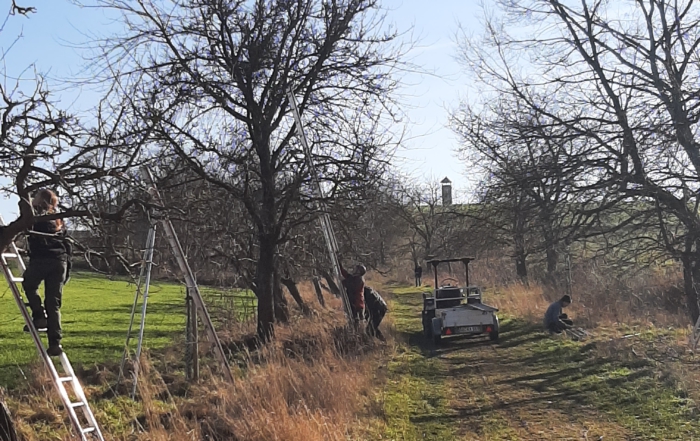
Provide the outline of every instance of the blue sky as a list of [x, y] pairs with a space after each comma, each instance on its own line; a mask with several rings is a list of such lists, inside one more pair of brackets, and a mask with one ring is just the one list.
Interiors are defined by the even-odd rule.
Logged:
[[[426, 75], [410, 74], [405, 76], [405, 85], [401, 91], [409, 120], [408, 125], [409, 132], [403, 148], [397, 153], [396, 165], [405, 172], [415, 176], [417, 181], [439, 180], [446, 176], [450, 178], [458, 194], [469, 190], [465, 166], [453, 152], [458, 142], [447, 126], [449, 111], [459, 105], [459, 100], [470, 98], [469, 80], [455, 59], [457, 49], [454, 39], [459, 23], [469, 31], [478, 33], [481, 11], [478, 0], [382, 0], [388, 15], [387, 19], [419, 42], [410, 55], [411, 61], [432, 74]], [[0, 34], [0, 47], [4, 52], [11, 48], [5, 60], [5, 69], [11, 82], [27, 68], [43, 73], [57, 84], [63, 105], [78, 111], [87, 109], [94, 105], [98, 95], [88, 89], [70, 90], [59, 80], [80, 78], [86, 53], [75, 47], [89, 40], [91, 35], [105, 35], [119, 27], [101, 9], [79, 8], [67, 0], [21, 0], [19, 5], [34, 5], [38, 11], [28, 17], [11, 16]], [[10, 220], [17, 215], [16, 200], [4, 198], [0, 200], [0, 213]], [[22, 36], [15, 42], [16, 35]]]

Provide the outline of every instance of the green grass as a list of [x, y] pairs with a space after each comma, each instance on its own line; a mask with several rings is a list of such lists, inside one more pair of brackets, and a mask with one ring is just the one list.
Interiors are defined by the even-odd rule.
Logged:
[[[75, 366], [107, 363], [121, 360], [136, 286], [124, 280], [113, 280], [101, 275], [86, 273], [74, 273], [63, 291], [62, 319], [64, 338], [62, 342], [64, 349]], [[152, 281], [150, 288], [144, 338], [144, 346], [150, 349], [158, 349], [171, 345], [176, 338], [183, 337], [186, 317], [185, 306], [185, 288], [181, 284]], [[39, 358], [30, 336], [22, 331], [24, 323], [8, 287], [0, 295], [0, 386], [15, 387], [22, 381], [25, 367]], [[232, 317], [221, 317], [216, 306], [210, 308], [217, 327], [225, 319], [241, 320], [249, 317], [255, 306], [254, 297], [251, 293], [225, 292], [213, 288], [203, 287], [201, 291], [208, 305], [227, 306]], [[136, 347], [139, 314], [137, 314], [131, 346]], [[43, 285], [39, 291], [43, 299]]]
[[430, 439], [443, 440], [454, 439], [455, 433], [451, 426], [443, 424], [443, 418], [449, 411], [447, 407], [449, 393], [444, 382], [445, 368], [435, 359], [427, 359], [415, 350], [407, 350], [398, 353], [388, 365], [389, 374], [392, 379], [383, 392], [384, 413], [386, 417], [386, 429], [383, 435], [386, 439], [408, 441]]
[[[110, 280], [103, 276], [84, 273], [75, 273], [63, 291], [62, 321], [64, 337], [62, 343], [66, 352], [74, 365], [119, 361], [122, 355], [136, 286], [121, 280]], [[0, 300], [0, 344], [3, 348], [0, 354], [0, 386], [14, 386], [22, 377], [21, 369], [39, 358], [29, 335], [21, 330], [24, 323], [8, 287]], [[152, 282], [150, 289], [144, 339], [145, 345], [150, 348], [161, 348], [172, 343], [174, 337], [183, 333], [185, 321], [185, 290], [179, 284]], [[43, 285], [39, 291], [43, 299]], [[134, 329], [138, 329], [137, 322]]]
[[501, 338], [497, 346], [485, 341], [464, 339], [448, 340], [439, 348], [433, 348], [420, 334], [421, 290], [413, 287], [390, 287], [394, 294], [391, 311], [397, 329], [406, 339], [390, 362], [388, 379], [382, 393], [384, 424], [377, 438], [397, 440], [432, 440], [455, 439], [486, 440], [544, 440], [579, 439], [585, 430], [588, 439], [623, 440], [683, 440], [700, 439], [697, 403], [690, 399], [668, 367], [669, 363], [686, 363], [686, 369], [693, 369], [696, 362], [690, 356], [677, 360], [664, 360], [664, 350], [677, 341], [677, 331], [670, 329], [635, 329], [640, 335], [616, 345], [605, 332], [585, 342], [576, 342], [563, 338], [551, 338], [540, 330], [540, 325], [501, 314]]
[[[450, 411], [447, 407], [449, 393], [445, 381], [445, 368], [438, 360], [424, 357], [419, 347], [411, 345], [402, 345], [387, 364], [390, 380], [381, 394], [385, 424], [379, 433], [372, 433], [376, 437], [380, 436], [384, 439], [408, 441], [430, 439], [454, 439], [455, 431], [442, 423], [442, 417]], [[409, 287], [392, 287], [391, 290], [395, 297], [390, 306], [393, 321], [397, 331], [408, 336], [419, 336], [422, 331], [420, 320], [416, 320], [415, 312], [422, 304], [422, 296], [423, 288]]]

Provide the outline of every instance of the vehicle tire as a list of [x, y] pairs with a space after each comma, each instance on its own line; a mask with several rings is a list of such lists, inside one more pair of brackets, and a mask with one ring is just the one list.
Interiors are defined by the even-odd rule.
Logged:
[[494, 331], [489, 333], [489, 337], [491, 341], [497, 341], [499, 337], [499, 333], [498, 331]]

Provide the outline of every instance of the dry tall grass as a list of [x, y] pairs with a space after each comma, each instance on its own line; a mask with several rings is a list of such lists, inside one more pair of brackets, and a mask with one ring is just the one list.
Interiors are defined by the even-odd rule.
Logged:
[[564, 271], [555, 286], [530, 282], [528, 286], [513, 281], [503, 285], [504, 271], [494, 267], [489, 268], [482, 265], [476, 265], [475, 272], [480, 275], [481, 285], [493, 288], [493, 303], [508, 314], [530, 320], [541, 320], [548, 305], [570, 291], [573, 301], [568, 312], [581, 325], [592, 328], [602, 325], [654, 326], [661, 327], [673, 326], [683, 328], [687, 326], [689, 321], [688, 311], [682, 289], [682, 277], [681, 268], [674, 266], [645, 268], [632, 273], [621, 273], [598, 265], [592, 261], [572, 265], [570, 289], [567, 285]]
[[[289, 441], [345, 440], [353, 438], [353, 427], [357, 426], [356, 416], [371, 392], [375, 369], [382, 352], [391, 348], [364, 335], [348, 335], [343, 329], [345, 320], [336, 299], [328, 299], [331, 304], [327, 310], [315, 309], [311, 316], [294, 315], [291, 323], [277, 327], [275, 341], [261, 349], [243, 350], [237, 354], [236, 381], [230, 385], [205, 364], [199, 384], [187, 385], [178, 369], [182, 367], [176, 360], [183, 355], [176, 347], [164, 354], [155, 354], [143, 360], [143, 374], [139, 381], [140, 401], [135, 402], [123, 396], [115, 397], [110, 389], [115, 379], [114, 366], [100, 366], [83, 375], [87, 393], [108, 440], [134, 441], [139, 440], [166, 441], [204, 440]], [[27, 390], [12, 392], [7, 400], [16, 417], [21, 438], [26, 441], [71, 440], [68, 430], [69, 423], [41, 366], [35, 366], [31, 374], [34, 379]], [[224, 344], [250, 340], [254, 323], [227, 330]], [[308, 303], [316, 301], [306, 285], [302, 290]], [[120, 388], [120, 392], [131, 390], [128, 382]]]
[[[682, 270], [679, 265], [657, 266], [625, 271], [606, 266], [593, 259], [571, 261], [571, 294], [574, 300], [569, 311], [582, 325], [590, 327], [615, 324], [668, 326], [687, 327], [689, 319], [682, 287]], [[510, 257], [501, 255], [489, 255], [470, 263], [470, 283], [487, 288], [484, 298], [485, 302], [497, 306], [507, 314], [533, 321], [541, 320], [549, 303], [568, 293], [566, 269], [560, 267], [556, 287], [535, 282], [525, 285], [521, 283], [516, 275], [513, 261]], [[462, 285], [466, 280], [462, 263], [452, 263], [450, 269], [444, 264], [439, 267], [438, 281], [448, 278], [457, 278]], [[413, 283], [413, 269], [403, 265], [390, 280], [402, 283]], [[423, 268], [423, 283], [433, 286], [434, 282], [433, 268]], [[538, 274], [543, 271], [533, 264], [534, 273]]]

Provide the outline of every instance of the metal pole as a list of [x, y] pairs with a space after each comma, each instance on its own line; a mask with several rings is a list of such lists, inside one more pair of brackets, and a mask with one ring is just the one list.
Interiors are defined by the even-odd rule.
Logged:
[[438, 281], [437, 264], [438, 263], [434, 262], [430, 264], [433, 268], [434, 278], [434, 289], [438, 289], [439, 288]]
[[193, 302], [189, 302], [190, 310], [190, 340], [192, 359], [192, 380], [198, 383], [200, 371], [199, 366], [199, 354], [198, 319], [197, 308], [195, 307]]
[[469, 275], [469, 260], [465, 260], [464, 262], [465, 266], [466, 280], [465, 279], [466, 285], [467, 286], [471, 285], [470, 284]]

